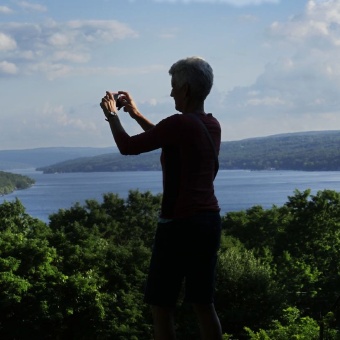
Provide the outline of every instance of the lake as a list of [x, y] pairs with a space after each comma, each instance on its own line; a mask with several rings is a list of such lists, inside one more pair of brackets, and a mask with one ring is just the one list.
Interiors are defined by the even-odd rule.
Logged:
[[[154, 194], [160, 193], [162, 189], [161, 184], [161, 172], [157, 171], [135, 172], [115, 172], [44, 174], [33, 169], [11, 171], [32, 177], [36, 182], [34, 186], [28, 189], [17, 191], [11, 194], [0, 197], [0, 204], [5, 201], [12, 201], [17, 197], [23, 204], [30, 215], [46, 222], [49, 220], [48, 216], [62, 208], [69, 208], [76, 202], [83, 204], [86, 199], [95, 199], [101, 202], [103, 194], [110, 192], [116, 193], [123, 198], [127, 197], [129, 190], [137, 189], [141, 191], [149, 190]], [[304, 190], [310, 188], [313, 194], [320, 190], [328, 189], [340, 191], [340, 171], [328, 172], [280, 171], [264, 171], [220, 170], [215, 181], [215, 192], [219, 200], [222, 214], [232, 211], [237, 211], [249, 208], [255, 205], [260, 205], [268, 209], [274, 204], [279, 206], [287, 202], [287, 197], [293, 195], [295, 189]]]

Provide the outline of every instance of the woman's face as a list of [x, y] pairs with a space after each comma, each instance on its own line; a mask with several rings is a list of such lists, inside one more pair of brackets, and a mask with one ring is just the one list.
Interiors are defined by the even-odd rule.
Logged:
[[177, 111], [182, 112], [184, 107], [184, 102], [185, 94], [183, 90], [184, 88], [184, 86], [178, 86], [172, 76], [171, 83], [172, 89], [170, 95], [170, 96], [174, 98], [175, 104], [175, 108]]

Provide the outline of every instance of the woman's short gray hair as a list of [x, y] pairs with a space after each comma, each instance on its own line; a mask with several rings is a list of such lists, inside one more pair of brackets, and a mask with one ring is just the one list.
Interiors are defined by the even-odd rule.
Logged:
[[205, 100], [211, 90], [213, 83], [213, 71], [210, 65], [203, 59], [199, 57], [193, 56], [178, 61], [171, 66], [169, 72], [175, 85], [180, 87], [187, 83], [189, 84], [191, 91], [191, 95], [199, 98]]

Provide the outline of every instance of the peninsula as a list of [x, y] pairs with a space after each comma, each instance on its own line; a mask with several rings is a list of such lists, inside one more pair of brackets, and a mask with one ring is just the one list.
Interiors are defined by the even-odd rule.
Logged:
[[32, 186], [35, 182], [32, 178], [22, 175], [10, 173], [2, 171], [0, 171], [0, 196], [5, 195], [11, 193], [16, 190], [19, 190], [28, 188]]

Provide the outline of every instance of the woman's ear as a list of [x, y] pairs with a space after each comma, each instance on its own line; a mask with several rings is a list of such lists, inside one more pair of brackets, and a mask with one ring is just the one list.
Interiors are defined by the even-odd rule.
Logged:
[[190, 85], [187, 83], [186, 82], [183, 86], [183, 92], [185, 96], [185, 97], [189, 97], [190, 95]]

